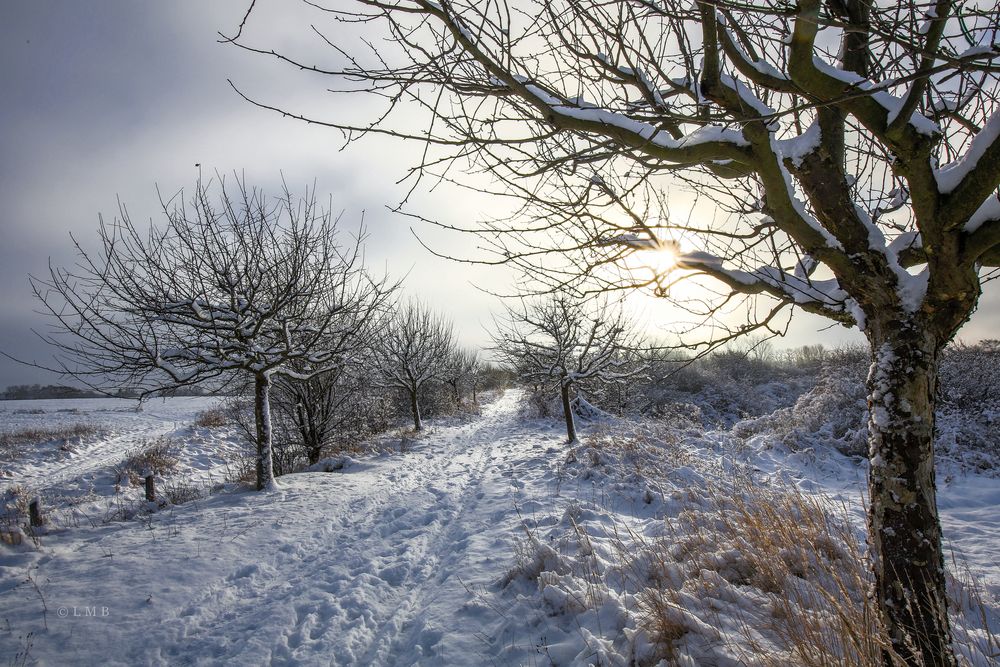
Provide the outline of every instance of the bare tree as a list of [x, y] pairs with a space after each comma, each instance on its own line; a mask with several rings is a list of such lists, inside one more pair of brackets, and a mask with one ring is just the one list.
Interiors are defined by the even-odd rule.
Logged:
[[376, 329], [385, 324], [383, 313], [370, 313], [370, 322], [356, 323], [358, 330], [351, 353], [345, 356], [345, 363], [304, 379], [291, 376], [280, 376], [275, 379], [272, 403], [284, 426], [284, 437], [295, 440], [296, 448], [303, 453], [308, 464], [317, 464], [325, 448], [335, 442], [345, 442], [351, 438], [359, 438], [382, 425], [384, 406], [368, 376], [372, 369], [370, 350]]
[[463, 390], [467, 389], [475, 402], [477, 374], [481, 368], [481, 362], [477, 351], [458, 347], [454, 347], [445, 363], [441, 373], [441, 380], [451, 389], [453, 401], [456, 407], [460, 405]]
[[431, 382], [439, 379], [453, 348], [453, 327], [451, 322], [428, 306], [416, 300], [410, 300], [401, 306], [388, 325], [375, 340], [373, 360], [384, 387], [404, 391], [409, 399], [415, 431], [423, 429], [419, 400], [421, 390]]
[[[342, 129], [351, 140], [371, 131], [418, 139], [430, 146], [413, 173], [446, 176], [453, 157], [493, 176], [502, 194], [522, 199], [521, 214], [472, 226], [498, 252], [495, 261], [517, 264], [556, 285], [586, 281], [589, 289], [647, 286], [708, 318], [744, 299], [747, 319], [706, 341], [712, 345], [749, 331], [781, 332], [788, 307], [795, 306], [862, 330], [870, 341], [870, 532], [879, 615], [899, 656], [909, 664], [953, 664], [932, 448], [940, 353], [976, 307], [984, 282], [1000, 261], [1000, 146], [998, 10], [995, 2], [940, 0], [878, 4], [862, 0], [649, 1], [585, 0], [478, 2], [470, 0], [360, 0], [326, 11], [381, 33], [392, 46], [375, 55], [352, 49], [341, 69], [309, 68], [344, 80], [332, 88], [377, 96], [388, 106], [375, 122], [307, 120]], [[674, 173], [716, 208], [711, 219], [674, 221], [664, 215], [664, 176]], [[676, 252], [676, 271], [618, 271], [632, 253], [667, 247]], [[417, 129], [411, 121], [415, 107], [431, 120]], [[253, 52], [275, 53], [249, 45], [246, 32], [237, 43]]]
[[471, 364], [468, 368], [468, 386], [471, 393], [471, 397], [474, 405], [478, 405], [479, 401], [479, 390], [483, 387], [489, 368], [489, 364], [485, 362], [478, 351], [474, 351], [470, 360]]
[[146, 396], [151, 392], [240, 376], [254, 383], [258, 489], [275, 487], [269, 393], [276, 376], [305, 380], [340, 367], [348, 354], [357, 349], [364, 326], [378, 313], [391, 290], [384, 279], [371, 278], [362, 267], [360, 235], [341, 246], [337, 232], [337, 220], [317, 204], [314, 189], [297, 201], [287, 189], [275, 200], [241, 182], [229, 189], [221, 178], [215, 196], [211, 184], [199, 181], [189, 203], [180, 195], [163, 203], [166, 224], [146, 230], [137, 227], [122, 204], [119, 218], [99, 226], [100, 251], [91, 253], [74, 240], [79, 260], [73, 268], [50, 267], [48, 280], [31, 278], [34, 291], [53, 320], [53, 330], [41, 337], [56, 347], [58, 370], [97, 388], [135, 387]]
[[581, 385], [603, 385], [621, 382], [641, 371], [622, 353], [632, 347], [631, 328], [620, 309], [610, 309], [605, 302], [588, 312], [585, 305], [563, 295], [558, 295], [550, 298], [508, 306], [506, 318], [497, 321], [494, 336], [497, 352], [512, 367], [518, 370], [521, 380], [559, 390], [569, 443], [576, 443], [577, 436], [572, 404], [573, 392]]

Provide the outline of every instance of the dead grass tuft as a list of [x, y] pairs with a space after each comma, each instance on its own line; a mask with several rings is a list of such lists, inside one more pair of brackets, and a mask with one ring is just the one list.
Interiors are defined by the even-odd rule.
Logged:
[[598, 423], [592, 427], [584, 440], [584, 445], [579, 446], [573, 455], [578, 460], [589, 455], [591, 466], [599, 465], [600, 459], [617, 462], [629, 472], [637, 474], [645, 479], [661, 479], [667, 471], [664, 467], [665, 460], [670, 462], [670, 469], [684, 467], [703, 468], [703, 461], [698, 454], [686, 445], [683, 434], [672, 426], [661, 424], [646, 425], [625, 430], [618, 426], [606, 426]]
[[163, 484], [161, 494], [173, 505], [179, 505], [199, 499], [205, 496], [207, 492], [205, 488], [201, 486], [175, 481]]
[[[846, 509], [803, 494], [794, 486], [762, 487], [739, 481], [731, 486], [712, 486], [702, 494], [689, 494], [692, 505], [667, 522], [666, 535], [651, 543], [645, 543], [633, 561], [633, 569], [646, 579], [639, 584], [637, 623], [657, 646], [658, 658], [676, 664], [680, 642], [690, 632], [698, 635], [696, 643], [707, 643], [741, 664], [768, 666], [832, 667], [837, 666], [884, 667], [887, 654], [895, 664], [904, 664], [894, 653], [872, 605], [872, 583], [866, 549], [849, 522]], [[971, 573], [952, 581], [950, 593], [957, 651], [963, 664], [981, 664], [976, 661], [1000, 654], [998, 638], [988, 623], [989, 615]], [[716, 630], [737, 625], [739, 641]]]
[[[650, 585], [639, 593], [640, 620], [668, 660], [673, 659], [677, 640], [709, 619], [696, 619], [686, 610], [691, 600], [730, 600], [736, 605], [742, 639], [739, 646], [728, 646], [725, 651], [750, 664], [772, 666], [795, 665], [821, 667], [846, 664], [864, 666], [884, 665], [883, 654], [891, 646], [878, 627], [869, 594], [871, 585], [864, 551], [843, 512], [802, 494], [794, 487], [769, 488], [738, 483], [731, 488], [716, 486], [706, 490], [701, 506], [682, 511], [668, 525], [667, 535], [645, 551], [650, 561]], [[755, 610], [740, 608], [736, 601], [749, 597], [761, 601]]]
[[124, 484], [137, 485], [141, 483], [145, 475], [151, 473], [161, 477], [173, 470], [179, 461], [173, 453], [174, 443], [169, 438], [161, 437], [145, 443], [133, 449], [127, 450], [125, 456], [115, 467], [116, 484]]
[[0, 498], [0, 528], [6, 532], [16, 532], [21, 524], [27, 523], [29, 514], [29, 505], [33, 492], [19, 483], [6, 488]]
[[15, 430], [0, 431], [0, 460], [13, 461], [22, 457], [29, 446], [63, 439], [65, 447], [73, 439], [78, 439], [94, 435], [99, 432], [98, 426], [88, 423], [78, 423], [68, 425], [49, 427], [28, 427]]
[[231, 424], [231, 419], [224, 408], [220, 407], [203, 411], [197, 414], [194, 423], [194, 427], [205, 428], [219, 428], [227, 426]]

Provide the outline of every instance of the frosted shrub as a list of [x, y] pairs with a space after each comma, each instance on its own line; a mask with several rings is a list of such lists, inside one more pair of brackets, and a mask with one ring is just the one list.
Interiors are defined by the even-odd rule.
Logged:
[[987, 340], [974, 345], [958, 344], [949, 347], [942, 356], [940, 371], [941, 401], [949, 406], [962, 410], [982, 411], [989, 409], [996, 411], [1000, 406], [1000, 340]]
[[637, 402], [641, 413], [654, 416], [676, 412], [675, 404], [697, 404], [701, 421], [705, 427], [731, 426], [740, 420], [763, 415], [793, 404], [799, 396], [816, 383], [816, 372], [814, 368], [801, 367], [790, 361], [787, 356], [776, 359], [737, 351], [727, 351], [681, 365], [678, 361], [662, 360], [651, 365], [650, 380], [637, 390], [641, 397]]
[[867, 421], [866, 392], [863, 384], [854, 379], [842, 376], [835, 367], [827, 366], [815, 387], [805, 393], [790, 407], [779, 409], [770, 415], [738, 424], [734, 430], [737, 436], [746, 437], [759, 433], [770, 433], [785, 445], [794, 450], [820, 446], [830, 446], [847, 455], [865, 455], [867, 451]]
[[539, 387], [531, 387], [525, 396], [524, 401], [520, 407], [521, 417], [528, 419], [547, 418], [551, 417], [559, 412], [561, 408], [556, 397], [552, 396], [551, 392], [544, 391]]
[[939, 408], [936, 421], [937, 431], [935, 445], [938, 457], [955, 461], [963, 467], [983, 471], [996, 471], [1000, 466], [1000, 412], [995, 409], [981, 411], [973, 410], [960, 410], [946, 404]]

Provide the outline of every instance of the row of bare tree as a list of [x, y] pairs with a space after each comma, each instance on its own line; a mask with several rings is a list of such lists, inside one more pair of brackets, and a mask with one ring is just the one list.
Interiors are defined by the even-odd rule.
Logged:
[[[272, 410], [274, 471], [277, 477], [317, 463], [329, 453], [355, 450], [360, 443], [391, 428], [402, 419], [409, 418], [415, 431], [423, 430], [423, 417], [477, 409], [481, 392], [502, 389], [512, 375], [494, 364], [484, 361], [478, 351], [454, 344], [451, 323], [418, 301], [410, 301], [400, 305], [366, 347], [337, 367], [304, 380], [284, 375], [278, 376], [273, 383], [270, 400]], [[249, 445], [256, 442], [252, 405], [242, 393], [228, 401], [228, 417], [240, 426]]]
[[165, 225], [139, 228], [123, 205], [112, 223], [101, 222], [96, 252], [76, 243], [78, 262], [72, 269], [51, 266], [47, 279], [32, 279], [33, 290], [53, 318], [53, 329], [42, 336], [58, 349], [57, 369], [105, 392], [125, 387], [142, 395], [197, 385], [250, 384], [253, 389], [253, 422], [258, 489], [275, 486], [272, 393], [280, 397], [278, 408], [299, 433], [309, 461], [315, 463], [324, 447], [354, 419], [354, 433], [372, 419], [369, 411], [361, 410], [361, 401], [376, 392], [399, 391], [407, 397], [415, 429], [422, 429], [420, 397], [430, 383], [446, 384], [456, 405], [467, 391], [474, 400], [486, 369], [477, 352], [458, 346], [451, 322], [418, 300], [398, 301], [399, 284], [368, 271], [363, 264], [364, 231], [344, 236], [329, 211], [318, 206], [314, 190], [296, 199], [287, 188], [276, 200], [238, 179], [233, 187], [220, 178], [217, 186], [199, 181], [189, 201], [182, 194], [163, 202]]

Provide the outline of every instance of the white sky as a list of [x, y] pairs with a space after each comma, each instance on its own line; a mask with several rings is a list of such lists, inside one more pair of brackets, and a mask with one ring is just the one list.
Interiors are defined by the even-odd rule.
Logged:
[[[49, 258], [57, 265], [73, 261], [69, 233], [85, 244], [94, 239], [99, 214], [115, 217], [118, 197], [127, 204], [134, 220], [158, 219], [156, 186], [166, 195], [194, 186], [199, 162], [205, 172], [244, 172], [249, 182], [275, 192], [282, 175], [294, 191], [315, 182], [320, 193], [330, 193], [346, 225], [356, 225], [364, 213], [370, 236], [368, 259], [373, 268], [388, 267], [396, 276], [408, 271], [407, 291], [430, 301], [453, 318], [462, 338], [471, 345], [487, 343], [491, 312], [501, 308], [497, 299], [474, 288], [474, 283], [495, 291], [509, 291], [512, 277], [503, 269], [463, 265], [434, 257], [421, 248], [410, 232], [411, 220], [387, 211], [403, 197], [405, 189], [395, 184], [414, 162], [418, 148], [387, 139], [370, 139], [340, 152], [340, 134], [251, 107], [230, 89], [227, 78], [261, 100], [309, 113], [335, 115], [347, 99], [324, 94], [328, 81], [218, 43], [217, 31], [232, 32], [246, 10], [245, 0], [174, 0], [150, 4], [119, 0], [85, 3], [69, 0], [3, 1], [0, 5], [0, 231], [0, 350], [21, 358], [45, 361], [51, 354], [30, 332], [45, 327], [30, 293], [26, 274], [45, 275]], [[262, 46], [290, 49], [320, 63], [334, 55], [309, 40], [308, 19], [290, 14], [268, 14], [266, 6], [252, 36]], [[489, 212], [490, 201], [442, 189], [418, 194], [409, 210], [456, 224]], [[839, 327], [820, 332], [829, 322], [799, 313], [783, 346], [861, 339]], [[979, 311], [961, 335], [966, 340], [1000, 336], [997, 294], [989, 288]], [[451, 254], [474, 255], [475, 239], [421, 226], [416, 229], [434, 247]], [[0, 358], [0, 385], [58, 381], [54, 377]], [[668, 324], [664, 309], [645, 300], [639, 304], [651, 329]]]

